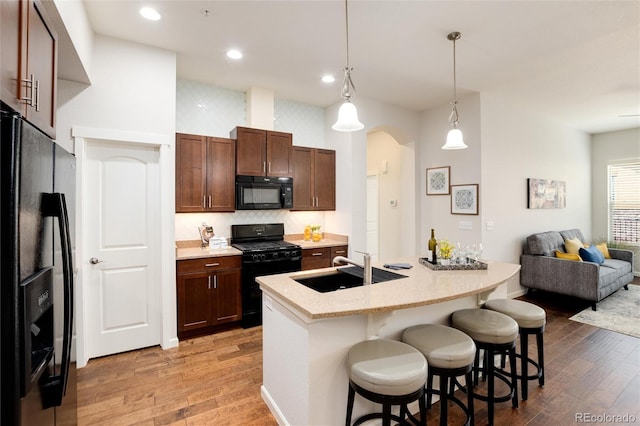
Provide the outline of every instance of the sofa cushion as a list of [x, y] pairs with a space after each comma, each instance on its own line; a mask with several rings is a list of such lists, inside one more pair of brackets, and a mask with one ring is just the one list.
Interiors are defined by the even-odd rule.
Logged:
[[608, 248], [606, 242], [601, 242], [603, 243], [595, 244], [595, 245], [601, 252], [603, 255], [605, 259], [611, 259], [610, 252], [609, 254]]
[[591, 245], [587, 248], [580, 248], [579, 253], [580, 257], [585, 261], [600, 264], [604, 263], [604, 255], [593, 245]]
[[615, 282], [621, 275], [620, 271], [613, 268], [605, 267], [599, 267], [599, 280], [598, 287], [601, 288], [608, 286]]
[[567, 253], [576, 254], [580, 254], [579, 250], [583, 248], [585, 248], [585, 246], [581, 240], [577, 238], [572, 238], [574, 239], [565, 239], [564, 242], [565, 249]]
[[559, 250], [555, 250], [555, 256], [558, 258], [566, 260], [581, 261], [582, 261], [581, 257], [578, 254], [566, 253]]
[[620, 276], [631, 273], [631, 263], [627, 261], [615, 259], [605, 259], [601, 266], [601, 267], [605, 267], [613, 269], [617, 271]]
[[536, 255], [553, 256], [556, 249], [563, 249], [564, 240], [558, 231], [549, 231], [547, 232], [537, 233], [527, 237], [526, 245], [525, 247], [529, 253], [526, 254]]
[[579, 229], [570, 229], [568, 230], [560, 231], [560, 234], [564, 241], [565, 240], [572, 239], [576, 239], [576, 238], [583, 242], [586, 240]]

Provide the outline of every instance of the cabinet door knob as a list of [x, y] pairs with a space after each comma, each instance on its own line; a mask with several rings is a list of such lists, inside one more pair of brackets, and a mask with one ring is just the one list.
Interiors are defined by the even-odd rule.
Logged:
[[97, 259], [99, 258], [93, 257], [89, 259], [89, 262], [94, 265], [99, 264], [97, 263], [101, 263], [104, 261]]

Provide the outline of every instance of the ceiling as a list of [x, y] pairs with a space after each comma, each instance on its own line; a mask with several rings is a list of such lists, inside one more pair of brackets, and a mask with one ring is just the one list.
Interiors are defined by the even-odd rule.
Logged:
[[[463, 35], [456, 43], [456, 67], [458, 99], [472, 93], [495, 92], [519, 107], [534, 110], [589, 134], [640, 127], [640, 1], [456, 1], [350, 0], [349, 5], [349, 58], [357, 91], [352, 101], [357, 105], [359, 96], [419, 111], [446, 104], [453, 99], [453, 45], [446, 37], [449, 32], [458, 31]], [[300, 0], [296, 1], [84, 0], [88, 15], [96, 33], [136, 42], [177, 52], [177, 77], [240, 91], [255, 87], [273, 89], [276, 98], [292, 100], [324, 107], [340, 101], [340, 90], [346, 58], [345, 2], [330, 0]], [[151, 4], [161, 13], [162, 19], [154, 22], [141, 19], [138, 9]], [[224, 53], [231, 47], [240, 49], [245, 57], [238, 61], [228, 59]], [[336, 76], [334, 84], [321, 83], [321, 77], [328, 73]]]

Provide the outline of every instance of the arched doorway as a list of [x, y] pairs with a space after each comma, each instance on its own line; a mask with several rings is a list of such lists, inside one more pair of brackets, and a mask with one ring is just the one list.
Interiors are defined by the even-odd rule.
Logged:
[[407, 141], [403, 134], [395, 129], [383, 128], [379, 127], [367, 133], [367, 251], [377, 254], [377, 260], [385, 261], [415, 255], [415, 150], [412, 142]]

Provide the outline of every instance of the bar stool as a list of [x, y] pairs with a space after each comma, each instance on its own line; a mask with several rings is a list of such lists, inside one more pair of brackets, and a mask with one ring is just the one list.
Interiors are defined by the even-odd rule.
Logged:
[[[354, 426], [372, 419], [383, 419], [383, 426], [389, 426], [392, 419], [402, 424], [409, 424], [404, 418], [404, 414], [407, 410], [406, 405], [414, 401], [419, 400], [420, 418], [420, 425], [426, 425], [426, 411], [424, 399], [424, 392], [427, 373], [427, 365], [424, 356], [417, 350], [409, 345], [398, 341], [383, 339], [375, 339], [361, 342], [353, 346], [349, 351], [347, 357], [347, 364], [349, 379], [349, 387], [346, 420], [346, 425], [350, 426], [355, 396], [356, 392], [368, 400], [382, 404], [383, 409], [382, 413], [372, 413], [366, 414], [357, 419]], [[400, 416], [391, 414], [391, 405], [401, 405]]]
[[[524, 301], [509, 299], [496, 299], [487, 301], [484, 305], [484, 308], [505, 314], [513, 319], [518, 323], [520, 336], [520, 352], [516, 353], [516, 357], [521, 359], [521, 372], [518, 376], [521, 381], [521, 393], [523, 401], [528, 399], [528, 381], [537, 379], [540, 386], [544, 386], [544, 354], [543, 335], [546, 322], [546, 312], [540, 307], [534, 304]], [[528, 356], [528, 335], [536, 335], [537, 357], [537, 362], [532, 359]], [[529, 375], [528, 370], [529, 363], [537, 369], [535, 374]], [[503, 357], [502, 368], [504, 368], [504, 359]]]
[[[479, 356], [480, 350], [484, 351], [484, 363], [482, 367], [487, 372], [487, 395], [478, 394], [475, 390], [473, 394], [474, 398], [487, 402], [488, 408], [488, 423], [493, 426], [494, 416], [494, 402], [505, 402], [511, 399], [513, 409], [518, 407], [517, 379], [515, 365], [515, 349], [518, 332], [518, 326], [515, 320], [504, 314], [486, 309], [464, 309], [454, 312], [451, 316], [452, 326], [464, 332], [472, 338], [477, 348], [475, 356], [474, 370], [476, 374], [480, 369]], [[507, 376], [494, 366], [494, 358], [496, 354], [508, 354], [510, 363], [511, 375]], [[507, 384], [509, 388], [509, 393], [499, 396], [495, 396], [495, 377]], [[475, 382], [477, 385], [477, 374]]]
[[[474, 424], [473, 389], [472, 371], [476, 352], [476, 347], [472, 339], [464, 333], [454, 328], [435, 324], [423, 324], [410, 327], [404, 330], [402, 336], [402, 341], [418, 349], [426, 357], [428, 368], [428, 375], [426, 388], [427, 400], [427, 408], [431, 408], [431, 398], [433, 394], [440, 395], [440, 426], [446, 426], [448, 418], [448, 399], [460, 407], [466, 415], [465, 426]], [[454, 396], [455, 377], [465, 376], [467, 400], [466, 406], [461, 400]], [[433, 381], [434, 375], [439, 376], [439, 390], [433, 388]], [[451, 386], [451, 392], [447, 392], [449, 382]]]

